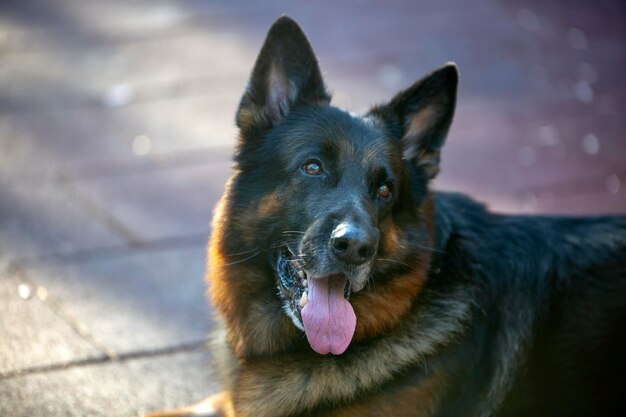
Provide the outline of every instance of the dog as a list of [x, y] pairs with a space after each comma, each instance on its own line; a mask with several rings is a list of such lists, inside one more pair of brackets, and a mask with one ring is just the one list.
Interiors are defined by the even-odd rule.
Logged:
[[453, 118], [459, 74], [453, 63], [435, 70], [389, 101], [360, 117], [332, 106], [312, 47], [296, 22], [283, 16], [273, 24], [259, 54], [235, 117], [239, 132], [233, 172], [215, 212], [208, 254], [208, 286], [222, 325], [215, 349], [225, 390], [196, 405], [150, 416], [304, 417], [431, 416], [600, 416], [626, 410], [626, 360], [626, 216], [570, 217], [496, 215], [465, 195], [433, 192], [428, 185], [439, 171], [440, 153]]

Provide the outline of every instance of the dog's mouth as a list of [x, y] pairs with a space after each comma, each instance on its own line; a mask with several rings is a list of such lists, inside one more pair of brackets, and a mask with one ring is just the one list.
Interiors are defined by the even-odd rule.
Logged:
[[321, 354], [331, 353], [337, 355], [342, 354], [350, 344], [356, 327], [356, 318], [353, 308], [349, 302], [350, 292], [350, 282], [347, 276], [342, 273], [319, 277], [309, 274], [304, 267], [286, 247], [277, 253], [276, 269], [280, 296], [283, 298], [285, 311], [292, 319], [295, 325], [305, 332], [308, 341], [314, 351]]

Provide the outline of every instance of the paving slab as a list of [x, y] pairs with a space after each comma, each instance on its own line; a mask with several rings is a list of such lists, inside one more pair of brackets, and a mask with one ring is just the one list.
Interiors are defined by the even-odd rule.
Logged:
[[4, 112], [17, 113], [74, 108], [82, 106], [107, 108], [122, 107], [126, 104], [184, 95], [196, 96], [200, 94], [213, 96], [234, 80], [243, 86], [254, 60], [254, 51], [247, 52], [242, 40], [229, 36], [214, 37], [204, 31], [200, 33], [152, 42], [132, 43], [127, 45], [90, 48], [68, 48], [62, 44], [27, 53], [9, 54], [2, 57], [3, 65], [0, 69], [0, 85], [4, 85], [4, 93], [0, 100], [0, 107]]
[[68, 253], [79, 250], [128, 243], [128, 237], [123, 228], [112, 229], [107, 215], [92, 204], [77, 198], [71, 191], [52, 182], [22, 181], [14, 177], [0, 176], [0, 245], [0, 253], [7, 257], [14, 258], [34, 257], [52, 253]]
[[[101, 357], [103, 353], [81, 336], [74, 327], [56, 314], [54, 309], [45, 300], [52, 295], [34, 285], [20, 274], [10, 271], [2, 271], [0, 277], [0, 378], [30, 369], [43, 368], [54, 365], [62, 366], [67, 363]], [[0, 415], [12, 415], [1, 412]], [[0, 388], [4, 383], [0, 382]]]
[[156, 239], [204, 233], [208, 236], [213, 209], [223, 191], [226, 180], [230, 174], [230, 163], [222, 162], [208, 165], [199, 165], [156, 171], [124, 177], [105, 177], [82, 181], [77, 181], [74, 185], [80, 193], [98, 204], [105, 205], [112, 215], [145, 241]]
[[[48, 173], [63, 172], [68, 165], [88, 161], [99, 161], [134, 157], [141, 163], [139, 156], [153, 156], [172, 151], [191, 150], [206, 147], [232, 146], [235, 142], [234, 114], [239, 97], [239, 93], [227, 96], [222, 101], [204, 97], [145, 103], [121, 109], [84, 108], [41, 112], [35, 114], [23, 113], [0, 116], [0, 147], [7, 149], [7, 154], [0, 156], [2, 164], [1, 171], [10, 174], [18, 174], [31, 177], [40, 172]], [[137, 141], [148, 141], [147, 147], [137, 148]], [[244, 82], [238, 83], [236, 91], [243, 91]]]
[[0, 415], [15, 417], [63, 417], [74, 416], [97, 417], [134, 417], [149, 411], [184, 406], [201, 400], [210, 394], [219, 391], [209, 356], [205, 351], [172, 354], [156, 357], [150, 357], [120, 362], [110, 362], [0, 380]]
[[136, 351], [158, 349], [201, 341], [207, 337], [212, 325], [212, 314], [205, 297], [206, 290], [204, 282], [206, 240], [202, 239], [187, 247], [153, 251], [128, 249], [108, 258], [96, 254], [93, 260], [74, 264], [66, 263], [55, 265], [33, 265], [26, 271], [33, 281], [58, 297], [68, 314], [77, 318], [85, 329], [102, 345], [110, 351], [120, 354]]

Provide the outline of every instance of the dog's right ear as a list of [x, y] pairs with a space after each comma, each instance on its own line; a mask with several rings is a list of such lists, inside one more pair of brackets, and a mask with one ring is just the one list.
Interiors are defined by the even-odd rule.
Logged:
[[374, 107], [369, 114], [383, 121], [395, 135], [401, 137], [404, 158], [419, 167], [429, 179], [435, 177], [439, 170], [440, 151], [443, 145], [454, 115], [457, 88], [459, 76], [457, 66], [452, 63], [448, 63], [419, 80], [406, 90], [399, 93], [386, 105]]
[[304, 33], [295, 21], [284, 15], [272, 25], [255, 63], [249, 83], [240, 103], [236, 118], [237, 126], [242, 130], [270, 128], [278, 124], [294, 105], [303, 103], [308, 104], [329, 104], [330, 96], [326, 91], [315, 55]]

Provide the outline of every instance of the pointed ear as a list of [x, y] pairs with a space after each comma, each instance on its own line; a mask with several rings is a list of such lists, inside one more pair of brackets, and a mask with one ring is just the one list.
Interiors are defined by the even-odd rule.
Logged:
[[304, 33], [295, 21], [288, 17], [282, 16], [272, 25], [255, 63], [249, 83], [240, 103], [236, 118], [237, 126], [242, 130], [258, 128], [264, 129], [277, 125], [295, 104], [303, 103], [312, 104], [328, 104], [331, 96], [326, 92], [315, 55]]
[[443, 145], [454, 115], [456, 96], [459, 74], [455, 64], [449, 63], [416, 82], [413, 86], [395, 96], [388, 104], [371, 109], [369, 115], [382, 119], [392, 133], [402, 138], [404, 158], [414, 163], [424, 171], [429, 178], [433, 178], [439, 171], [440, 150]]

